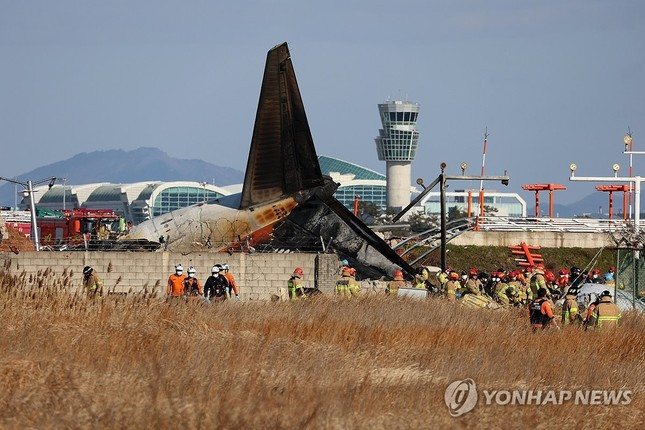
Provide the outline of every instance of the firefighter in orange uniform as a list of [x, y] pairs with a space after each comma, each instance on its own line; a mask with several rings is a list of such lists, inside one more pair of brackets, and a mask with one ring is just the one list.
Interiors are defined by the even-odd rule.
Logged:
[[183, 268], [181, 264], [177, 264], [175, 267], [175, 273], [170, 275], [167, 285], [167, 295], [169, 299], [176, 299], [182, 297], [184, 293], [184, 283], [186, 276], [183, 272]]
[[227, 280], [229, 284], [229, 298], [232, 294], [231, 293], [232, 291], [235, 295], [236, 300], [238, 301], [240, 300], [239, 293], [239, 289], [237, 285], [234, 277], [232, 273], [230, 273], [229, 265], [227, 264], [223, 264], [224, 275]]

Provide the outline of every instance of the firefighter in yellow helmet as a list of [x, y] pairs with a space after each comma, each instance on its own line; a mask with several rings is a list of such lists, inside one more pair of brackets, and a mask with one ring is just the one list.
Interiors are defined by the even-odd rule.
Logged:
[[291, 277], [288, 281], [288, 292], [290, 301], [295, 301], [301, 298], [306, 298], [306, 297], [302, 283], [303, 271], [299, 266], [294, 271]]
[[620, 308], [612, 301], [611, 294], [607, 289], [600, 294], [599, 301], [593, 312], [590, 322], [590, 326], [595, 328], [602, 329], [617, 327], [621, 316]]
[[403, 276], [403, 272], [397, 269], [394, 274], [394, 280], [390, 281], [385, 290], [385, 294], [390, 295], [397, 296], [399, 288], [402, 288], [406, 286]]

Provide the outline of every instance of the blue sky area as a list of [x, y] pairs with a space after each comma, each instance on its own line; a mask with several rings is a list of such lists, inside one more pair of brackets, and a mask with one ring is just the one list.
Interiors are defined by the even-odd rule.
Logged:
[[[485, 173], [500, 174], [506, 169], [511, 176], [509, 190], [518, 191], [521, 184], [555, 182], [570, 186], [556, 198], [566, 204], [593, 191], [593, 185], [568, 183], [568, 163], [576, 161], [579, 175], [611, 175], [611, 164], [618, 162], [626, 174], [629, 160], [622, 153], [622, 138], [630, 125], [636, 150], [645, 150], [645, 1], [516, 1], [347, 1], [262, 0], [229, 2], [197, 1], [28, 1], [0, 0], [0, 139], [2, 146], [0, 176], [13, 176], [84, 151], [155, 146], [176, 157], [198, 158], [244, 170], [267, 49], [281, 42], [288, 41], [318, 153], [343, 158], [384, 173], [385, 165], [377, 159], [374, 140], [380, 126], [377, 103], [402, 97], [420, 103], [420, 145], [412, 176], [435, 177], [440, 161], [447, 161], [450, 173], [458, 173], [460, 162], [467, 161], [473, 174], [480, 173], [483, 131], [488, 127], [490, 134]], [[635, 157], [635, 174], [645, 174], [645, 159]], [[533, 193], [521, 193], [529, 201]]]

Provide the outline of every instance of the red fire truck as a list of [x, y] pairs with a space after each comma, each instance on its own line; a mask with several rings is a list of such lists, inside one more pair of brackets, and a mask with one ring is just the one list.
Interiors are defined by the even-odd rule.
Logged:
[[37, 220], [40, 233], [40, 244], [47, 246], [76, 245], [98, 240], [114, 240], [119, 235], [126, 231], [125, 219], [111, 210], [93, 210], [82, 208], [72, 210], [56, 211], [37, 210]]

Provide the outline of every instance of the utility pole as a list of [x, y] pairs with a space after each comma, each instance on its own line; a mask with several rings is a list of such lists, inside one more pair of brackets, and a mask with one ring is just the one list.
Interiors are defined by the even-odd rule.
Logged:
[[45, 178], [34, 182], [30, 180], [26, 182], [16, 180], [2, 177], [0, 179], [14, 184], [23, 186], [28, 194], [30, 201], [31, 223], [31, 232], [30, 234], [36, 251], [40, 250], [38, 230], [34, 196], [34, 185], [38, 185], [49, 181], [49, 187], [51, 190], [57, 179], [56, 177]]

